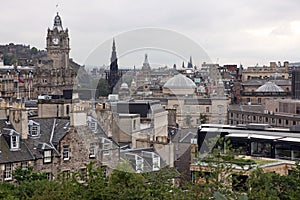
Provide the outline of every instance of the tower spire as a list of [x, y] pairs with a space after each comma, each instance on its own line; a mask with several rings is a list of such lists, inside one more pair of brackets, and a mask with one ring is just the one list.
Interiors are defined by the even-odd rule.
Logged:
[[148, 56], [149, 55], [145, 54], [145, 58], [144, 62], [145, 64], [149, 64], [148, 60]]
[[142, 68], [142, 70], [151, 70], [151, 68], [148, 60], [148, 56], [146, 53], [145, 56], [144, 62]]
[[193, 68], [192, 60], [192, 56], [190, 56], [190, 61], [188, 62], [188, 66], [186, 67], [190, 68]]
[[112, 50], [111, 61], [112, 62], [113, 62], [117, 59], [116, 48], [115, 43], [115, 39], [113, 38]]
[[111, 58], [110, 69], [109, 73], [107, 74], [107, 78], [110, 88], [110, 93], [112, 94], [114, 90], [114, 88], [117, 84], [120, 78], [121, 78], [121, 74], [119, 72], [118, 67], [118, 63], [116, 50], [115, 39], [113, 39], [112, 50]]

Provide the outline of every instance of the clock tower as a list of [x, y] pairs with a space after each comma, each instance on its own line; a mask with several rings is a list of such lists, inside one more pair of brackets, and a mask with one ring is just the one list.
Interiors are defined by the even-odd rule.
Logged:
[[69, 41], [68, 29], [66, 28], [64, 31], [62, 24], [61, 18], [58, 13], [57, 14], [54, 19], [54, 24], [52, 29], [48, 28], [48, 29], [46, 41], [47, 48], [46, 46], [48, 60], [52, 60], [53, 64], [52, 67], [55, 69], [61, 69], [65, 70], [69, 68], [69, 54], [70, 50]]
[[62, 20], [58, 13], [54, 18], [54, 23], [52, 28], [48, 28], [47, 33], [46, 42], [46, 46], [47, 54], [46, 58], [42, 58], [37, 64], [35, 75], [36, 76], [33, 80], [32, 87], [30, 88], [34, 88], [34, 96], [49, 94], [62, 95], [64, 90], [69, 90], [74, 88], [75, 80], [78, 69], [81, 67], [71, 59], [69, 57], [70, 49], [68, 28], [64, 29], [62, 25]]

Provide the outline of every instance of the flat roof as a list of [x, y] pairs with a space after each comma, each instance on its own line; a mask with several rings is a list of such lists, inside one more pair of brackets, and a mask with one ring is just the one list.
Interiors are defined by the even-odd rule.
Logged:
[[289, 137], [280, 139], [278, 140], [282, 141], [295, 142], [300, 142], [300, 138]]
[[[284, 137], [278, 136], [263, 135], [253, 134], [242, 134], [232, 133], [225, 136], [227, 137], [231, 137], [246, 138], [251, 139], [249, 138], [265, 139], [275, 140], [283, 138]], [[299, 140], [300, 142], [300, 137]]]
[[233, 127], [229, 127], [225, 125], [224, 127], [215, 127], [213, 124], [210, 128], [209, 125], [201, 129], [200, 128], [200, 132], [217, 133], [228, 133], [227, 137], [239, 137], [243, 138], [247, 137], [261, 139], [279, 140], [284, 141], [296, 142], [300, 142], [300, 133], [298, 132], [289, 131], [288, 129], [263, 129], [259, 130], [247, 128], [242, 128], [231, 126]]

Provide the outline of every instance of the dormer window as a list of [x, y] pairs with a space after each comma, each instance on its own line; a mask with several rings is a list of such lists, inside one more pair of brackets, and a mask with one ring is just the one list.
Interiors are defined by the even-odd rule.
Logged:
[[16, 135], [12, 135], [11, 138], [11, 148], [14, 149], [19, 148], [19, 137]]
[[29, 132], [30, 136], [35, 137], [39, 136], [40, 134], [40, 124], [32, 120], [29, 120], [28, 124]]
[[147, 158], [149, 161], [151, 161], [151, 160], [152, 158], [152, 163], [151, 162], [149, 163], [152, 164], [152, 165], [152, 169], [153, 171], [157, 171], [160, 170], [160, 156], [157, 154], [153, 152], [142, 151], [142, 156], [143, 158]]
[[97, 121], [93, 118], [89, 116], [87, 118], [87, 126], [94, 132], [98, 131], [97, 130]]
[[13, 131], [12, 132], [10, 136], [10, 147], [12, 148], [10, 148], [12, 151], [17, 150], [21, 149], [20, 148], [20, 135]]
[[95, 122], [90, 122], [90, 127], [94, 132], [96, 130], [96, 126], [97, 126]]
[[112, 141], [106, 138], [102, 137], [101, 137], [100, 141], [101, 155], [106, 157], [109, 156], [113, 146], [112, 145]]
[[109, 143], [104, 143], [103, 146], [103, 155], [109, 155], [110, 154], [111, 144]]
[[37, 136], [39, 134], [38, 131], [38, 126], [32, 126], [31, 132], [31, 136]]
[[44, 156], [43, 154], [44, 162], [45, 163], [51, 163], [52, 161], [52, 150], [44, 150]]
[[44, 164], [51, 163], [52, 161], [52, 146], [48, 145], [50, 144], [44, 143], [43, 143], [41, 148], [41, 152], [43, 155], [43, 162]]

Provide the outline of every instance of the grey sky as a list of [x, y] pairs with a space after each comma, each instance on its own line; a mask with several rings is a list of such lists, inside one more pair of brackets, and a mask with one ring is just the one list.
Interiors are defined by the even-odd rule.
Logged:
[[[259, 63], [260, 65], [267, 64], [271, 61], [299, 61], [300, 45], [300, 2], [296, 0], [275, 1], [267, 0], [263, 1], [259, 0], [246, 1], [238, 0], [215, 1], [189, 0], [180, 1], [168, 0], [91, 0], [87, 1], [71, 0], [57, 1], [23, 0], [1, 1], [0, 36], [0, 43], [5, 44], [10, 42], [28, 44], [44, 49], [47, 28], [53, 26], [53, 19], [58, 9], [62, 18], [64, 27], [68, 27], [70, 32], [71, 52], [71, 57], [81, 64], [85, 64], [88, 57], [99, 45], [107, 44], [111, 44], [111, 38], [125, 32], [135, 29], [146, 27], [153, 27], [170, 30], [177, 32], [189, 38], [201, 46], [210, 57], [212, 62], [218, 62], [222, 64], [234, 63], [249, 66]], [[132, 63], [127, 59], [120, 65], [142, 65], [144, 51], [136, 57], [132, 57]], [[110, 45], [107, 52], [103, 51], [102, 55], [103, 59], [97, 65], [109, 64], [110, 56]], [[165, 61], [151, 59], [151, 53], [148, 60], [163, 64], [183, 63], [178, 59], [172, 62], [169, 58]], [[122, 49], [122, 41], [117, 41], [117, 50]], [[195, 58], [194, 62], [199, 65], [204, 60]], [[185, 48], [185, 58], [190, 54], [188, 48]], [[59, 8], [55, 9], [58, 2]]]

